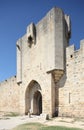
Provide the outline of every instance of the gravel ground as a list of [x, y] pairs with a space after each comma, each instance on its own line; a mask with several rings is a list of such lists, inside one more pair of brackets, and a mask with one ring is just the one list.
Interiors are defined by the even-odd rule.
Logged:
[[50, 120], [46, 120], [42, 117], [38, 116], [33, 116], [30, 118], [27, 116], [19, 116], [15, 117], [0, 117], [0, 130], [10, 130], [17, 126], [21, 124], [33, 122], [37, 122], [48, 125], [62, 126], [71, 127], [80, 128], [84, 130], [84, 120], [76, 120], [72, 118], [64, 118], [60, 117], [54, 118]]

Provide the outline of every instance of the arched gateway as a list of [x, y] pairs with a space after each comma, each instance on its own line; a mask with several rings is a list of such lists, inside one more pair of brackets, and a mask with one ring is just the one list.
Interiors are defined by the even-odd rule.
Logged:
[[39, 83], [34, 80], [32, 80], [29, 84], [26, 90], [25, 95], [25, 114], [28, 114], [29, 110], [31, 109], [32, 114], [36, 115], [40, 115], [42, 112], [42, 99], [41, 88], [39, 84]]

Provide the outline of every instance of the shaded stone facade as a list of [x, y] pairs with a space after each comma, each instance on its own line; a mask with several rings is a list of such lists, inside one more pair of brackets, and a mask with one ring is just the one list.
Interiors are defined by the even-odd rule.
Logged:
[[43, 115], [47, 114], [50, 116], [67, 116], [84, 117], [84, 78], [84, 41], [82, 40], [81, 42], [80, 49], [76, 51], [74, 49], [74, 45], [70, 46], [69, 45], [69, 41], [71, 34], [71, 27], [70, 18], [69, 16], [64, 14], [62, 10], [59, 8], [54, 8], [48, 12], [45, 17], [36, 24], [32, 23], [27, 27], [27, 30], [25, 35], [18, 40], [16, 44], [17, 50], [17, 76], [9, 79], [1, 83], [0, 84], [0, 111], [9, 112], [17, 112], [21, 114], [27, 114], [31, 110], [32, 115], [33, 114], [38, 115], [42, 114]]

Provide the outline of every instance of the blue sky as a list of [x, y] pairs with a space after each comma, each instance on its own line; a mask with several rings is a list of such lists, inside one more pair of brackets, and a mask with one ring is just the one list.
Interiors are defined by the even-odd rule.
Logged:
[[26, 27], [32, 22], [36, 23], [45, 16], [45, 15], [51, 8], [55, 6], [59, 7], [63, 9], [64, 13], [70, 15], [72, 24], [72, 34], [70, 42], [70, 44], [75, 44], [75, 45], [78, 50], [79, 46], [79, 43], [81, 39], [84, 39], [84, 0], [0, 0], [0, 81], [2, 81], [14, 75], [16, 75], [16, 42], [20, 37], [26, 33]]

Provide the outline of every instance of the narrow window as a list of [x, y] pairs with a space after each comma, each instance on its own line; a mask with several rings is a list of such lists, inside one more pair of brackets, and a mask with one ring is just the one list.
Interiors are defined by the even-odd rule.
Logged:
[[69, 93], [69, 105], [71, 102], [71, 93]]
[[73, 55], [70, 55], [70, 58], [73, 58]]
[[31, 43], [33, 42], [33, 37], [32, 39], [31, 34], [28, 38], [28, 43], [32, 44]]

